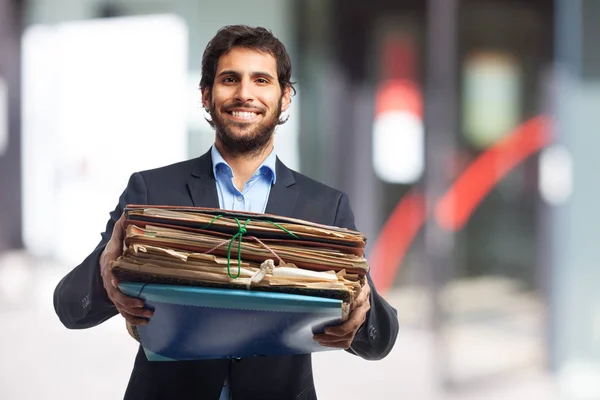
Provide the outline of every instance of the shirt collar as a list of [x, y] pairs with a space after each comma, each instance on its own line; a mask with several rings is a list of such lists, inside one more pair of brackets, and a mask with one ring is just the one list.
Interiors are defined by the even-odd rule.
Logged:
[[[224, 159], [214, 144], [211, 149], [211, 156], [212, 160], [213, 172], [216, 178], [219, 169], [223, 170], [222, 166], [231, 178], [233, 177], [233, 173], [231, 168]], [[276, 182], [276, 154], [275, 150], [272, 150], [268, 157], [264, 160], [262, 164], [258, 167], [257, 172], [268, 174], [268, 177], [272, 177], [272, 183], [275, 184]]]

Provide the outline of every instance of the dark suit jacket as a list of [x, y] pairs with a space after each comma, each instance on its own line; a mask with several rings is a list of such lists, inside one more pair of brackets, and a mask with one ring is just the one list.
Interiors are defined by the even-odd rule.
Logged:
[[[254, 399], [316, 399], [313, 381], [311, 355], [244, 358], [236, 360], [223, 359], [219, 360], [172, 362], [148, 362], [140, 347], [125, 396], [126, 400], [173, 399], [218, 399], [226, 376], [229, 371], [229, 382], [233, 400]], [[117, 314], [117, 310], [107, 297], [100, 273], [99, 258], [112, 233], [115, 222], [119, 219], [126, 204], [156, 204], [190, 206], [219, 207], [210, 152], [198, 158], [156, 169], [133, 174], [115, 209], [111, 214], [100, 243], [87, 258], [60, 281], [54, 292], [54, 307], [62, 323], [69, 329], [92, 328]], [[277, 160], [276, 168], [277, 182], [271, 189], [266, 212], [355, 230], [354, 219], [347, 195], [289, 169]], [[397, 311], [378, 295], [368, 276], [371, 286], [371, 310], [348, 351], [367, 360], [377, 360], [386, 356], [393, 347], [398, 331]]]

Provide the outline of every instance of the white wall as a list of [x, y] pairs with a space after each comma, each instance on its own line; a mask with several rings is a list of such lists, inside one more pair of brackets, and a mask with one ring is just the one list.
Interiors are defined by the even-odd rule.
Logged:
[[[214, 141], [214, 132], [205, 121], [198, 88], [202, 54], [207, 43], [223, 25], [242, 24], [266, 27], [282, 40], [294, 59], [292, 18], [290, 1], [268, 0], [220, 2], [123, 0], [110, 2], [122, 9], [128, 18], [94, 20], [101, 1], [51, 0], [30, 1], [26, 17], [29, 27], [24, 36], [23, 83], [23, 158], [24, 238], [27, 248], [35, 254], [54, 257], [70, 263], [78, 263], [98, 242], [99, 236], [131, 173], [197, 156], [205, 152]], [[277, 129], [276, 146], [280, 158], [291, 168], [299, 169], [297, 138], [298, 134], [299, 98], [294, 98], [289, 121]], [[148, 16], [135, 22], [139, 15]], [[164, 17], [150, 18], [160, 14]]]
[[113, 210], [131, 174], [136, 171], [157, 167], [185, 159], [187, 154], [187, 131], [184, 106], [187, 65], [187, 32], [184, 22], [173, 16], [148, 16], [150, 17], [83, 21], [30, 27], [25, 33], [23, 43], [23, 111], [22, 138], [24, 238], [28, 250], [41, 256], [52, 256], [69, 263], [78, 263], [95, 247], [106, 224], [109, 211]]

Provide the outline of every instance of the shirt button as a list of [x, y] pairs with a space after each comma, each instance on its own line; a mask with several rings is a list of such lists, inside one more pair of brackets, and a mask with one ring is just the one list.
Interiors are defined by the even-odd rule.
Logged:
[[243, 197], [242, 196], [238, 196], [237, 199], [239, 202], [243, 201]]

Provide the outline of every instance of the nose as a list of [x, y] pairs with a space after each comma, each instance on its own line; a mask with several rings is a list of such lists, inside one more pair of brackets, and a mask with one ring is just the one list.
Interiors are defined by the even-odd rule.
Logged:
[[251, 85], [250, 81], [247, 79], [242, 79], [237, 87], [236, 96], [236, 100], [244, 103], [253, 100], [253, 97]]

